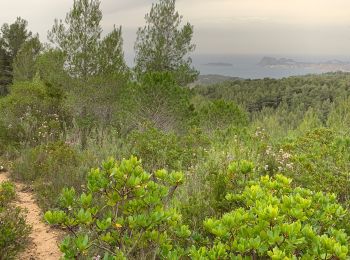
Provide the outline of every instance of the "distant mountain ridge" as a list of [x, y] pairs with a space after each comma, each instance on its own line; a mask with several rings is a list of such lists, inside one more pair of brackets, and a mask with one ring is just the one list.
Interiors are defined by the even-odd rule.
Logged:
[[257, 64], [262, 67], [275, 68], [312, 68], [321, 70], [325, 72], [331, 72], [335, 71], [350, 72], [350, 62], [341, 61], [336, 59], [323, 62], [303, 62], [292, 60], [294, 59], [283, 58], [267, 57], [263, 57], [259, 63]]
[[278, 59], [273, 57], [263, 57], [261, 61], [258, 64], [258, 65], [263, 66], [281, 65], [293, 65], [298, 63], [292, 59], [282, 58]]
[[233, 64], [224, 62], [212, 62], [204, 64], [206, 66], [220, 66], [229, 67], [233, 66]]

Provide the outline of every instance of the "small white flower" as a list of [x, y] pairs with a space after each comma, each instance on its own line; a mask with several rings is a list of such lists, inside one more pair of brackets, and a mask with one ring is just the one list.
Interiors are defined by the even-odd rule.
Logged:
[[286, 167], [289, 169], [293, 169], [293, 163], [289, 163], [285, 165], [287, 166]]

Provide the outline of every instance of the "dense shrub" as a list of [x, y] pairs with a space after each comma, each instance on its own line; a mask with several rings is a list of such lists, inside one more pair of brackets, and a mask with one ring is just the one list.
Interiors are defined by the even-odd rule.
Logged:
[[[248, 181], [256, 178], [255, 166], [252, 162], [244, 160], [234, 160], [225, 153], [211, 150], [207, 159], [198, 165], [187, 174], [185, 186], [180, 188], [179, 196], [177, 197], [179, 201], [178, 206], [181, 210], [184, 219], [189, 225], [194, 233], [203, 235], [204, 231], [202, 223], [204, 219], [209, 217], [220, 216], [232, 208], [233, 204], [224, 198], [229, 191], [234, 190], [237, 192], [243, 190]], [[204, 237], [197, 236], [198, 242]]]
[[[15, 129], [12, 124], [7, 124], [7, 122], [5, 122], [5, 116], [1, 116], [0, 119], [0, 156], [1, 156], [14, 149], [18, 149], [20, 144], [21, 138], [20, 139], [21, 132], [18, 126], [17, 125]], [[1, 107], [1, 102], [0, 105]], [[1, 110], [0, 113], [1, 115]]]
[[350, 154], [350, 139], [346, 136], [340, 135], [336, 132], [326, 128], [319, 128], [312, 131], [309, 131], [302, 135], [283, 143], [277, 157], [280, 168], [286, 175], [294, 179], [297, 184], [311, 189], [315, 191], [325, 191], [337, 194], [339, 201], [349, 206], [350, 192], [349, 166]]
[[173, 170], [178, 170], [187, 169], [196, 164], [197, 160], [205, 158], [205, 149], [209, 144], [208, 139], [197, 129], [192, 129], [186, 134], [182, 135], [178, 135], [174, 133], [166, 133], [155, 128], [150, 128], [144, 131], [135, 131], [127, 138], [131, 146], [131, 153], [142, 159], [144, 167], [148, 170], [153, 170], [163, 168]]
[[313, 259], [317, 258], [324, 259], [346, 259], [349, 255], [349, 237], [344, 230], [344, 217], [349, 213], [336, 202], [336, 196], [313, 192], [307, 189], [291, 187], [291, 180], [281, 175], [276, 175], [275, 180], [265, 176], [258, 182], [246, 187], [242, 194], [227, 194], [226, 199], [238, 202], [241, 206], [225, 214], [220, 219], [210, 218], [203, 223], [205, 227], [212, 236], [210, 246], [192, 250], [191, 254], [194, 259], [227, 259], [247, 257], [253, 259], [270, 257], [274, 259], [283, 259], [298, 258]]
[[137, 83], [130, 83], [123, 93], [119, 104], [120, 112], [116, 114], [117, 120], [121, 126], [121, 132], [126, 133], [134, 129], [143, 130], [146, 124], [164, 131], [171, 131], [182, 132], [188, 125], [192, 111], [190, 103], [190, 95], [189, 90], [178, 86], [171, 73], [166, 73], [154, 72], [145, 74]]
[[62, 101], [64, 96], [60, 89], [49, 84], [43, 83], [40, 79], [35, 79], [31, 82], [19, 82], [14, 84], [11, 88], [11, 94], [0, 100], [0, 141], [7, 145], [20, 146], [33, 146], [51, 141], [57, 140], [64, 132], [66, 124], [70, 121], [69, 112], [63, 108]]
[[1, 210], [3, 208], [11, 202], [15, 197], [15, 186], [10, 182], [6, 181], [6, 182], [1, 183], [0, 190], [0, 206]]
[[339, 130], [348, 135], [349, 134], [350, 124], [350, 97], [343, 96], [339, 96], [337, 100], [333, 103], [328, 117], [327, 125], [332, 128], [339, 131]]
[[20, 158], [15, 161], [13, 168], [13, 176], [23, 181], [32, 183], [37, 194], [40, 205], [46, 209], [56, 205], [58, 195], [63, 187], [69, 184], [80, 190], [83, 182], [83, 174], [78, 170], [80, 165], [81, 159], [79, 152], [63, 142], [57, 142], [41, 145], [27, 150], [23, 152]]
[[207, 132], [211, 132], [215, 130], [223, 130], [228, 128], [232, 126], [239, 128], [248, 125], [248, 119], [246, 113], [239, 107], [234, 103], [230, 101], [220, 100], [213, 100], [215, 101], [210, 101], [206, 104], [202, 106], [199, 110], [197, 115], [200, 127]]
[[183, 181], [184, 177], [182, 173], [178, 172], [169, 173], [163, 169], [150, 174], [144, 171], [140, 162], [134, 156], [129, 159], [118, 163], [113, 159], [104, 162], [101, 169], [92, 169], [87, 178], [86, 192], [78, 196], [73, 188], [63, 190], [60, 199], [61, 210], [45, 212], [45, 219], [51, 224], [58, 225], [68, 228], [73, 236], [66, 237], [60, 247], [66, 259], [102, 256], [106, 259], [150, 259], [158, 257], [176, 259], [183, 255], [184, 251], [181, 246], [190, 236], [190, 232], [186, 226], [181, 224], [181, 216], [169, 204], [176, 189]]
[[[303, 116], [310, 107], [320, 111], [319, 117], [323, 120], [325, 120], [330, 110], [330, 102], [334, 101], [337, 97], [341, 97], [345, 98], [349, 96], [349, 86], [348, 84], [350, 73], [328, 73], [321, 75], [311, 75], [285, 78], [281, 79], [273, 79], [269, 78], [261, 79], [251, 79], [243, 80], [239, 79], [208, 86], [199, 86], [195, 88], [195, 92], [210, 99], [222, 99], [234, 101], [237, 104], [242, 106], [250, 112], [259, 112], [266, 108], [270, 108], [273, 110], [283, 106], [286, 113], [296, 114], [297, 110], [301, 111], [300, 115]], [[288, 118], [283, 119], [288, 121]]]
[[8, 204], [15, 198], [15, 186], [10, 182], [4, 182], [0, 184], [0, 259], [15, 259], [16, 254], [22, 249], [23, 249], [25, 245], [30, 231], [30, 227], [26, 224], [24, 215], [18, 207], [14, 207]]

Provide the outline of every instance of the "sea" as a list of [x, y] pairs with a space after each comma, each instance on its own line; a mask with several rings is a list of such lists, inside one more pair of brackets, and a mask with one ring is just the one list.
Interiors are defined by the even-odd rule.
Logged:
[[[213, 74], [248, 79], [271, 78], [281, 79], [285, 77], [312, 74], [320, 74], [326, 72], [323, 70], [312, 68], [277, 68], [263, 67], [258, 65], [262, 58], [264, 57], [285, 58], [292, 59], [299, 62], [311, 62], [315, 63], [320, 62], [325, 62], [331, 60], [350, 61], [350, 56], [346, 56], [306, 55], [291, 55], [285, 54], [279, 55], [267, 54], [255, 55], [217, 54], [198, 54], [194, 53], [191, 57], [193, 66], [198, 70], [199, 70], [201, 75]], [[127, 57], [127, 63], [132, 66], [133, 60], [132, 56]]]

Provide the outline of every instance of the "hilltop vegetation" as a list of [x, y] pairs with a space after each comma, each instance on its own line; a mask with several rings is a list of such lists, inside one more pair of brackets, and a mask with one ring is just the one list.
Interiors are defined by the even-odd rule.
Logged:
[[[60, 246], [65, 259], [340, 259], [348, 259], [350, 238], [350, 169], [350, 73], [331, 73], [288, 78], [251, 80], [232, 79], [223, 83], [186, 87], [196, 79], [198, 72], [192, 67], [189, 55], [195, 47], [192, 41], [193, 28], [189, 23], [182, 25], [182, 16], [177, 13], [174, 0], [161, 0], [152, 6], [144, 27], [140, 27], [135, 45], [135, 68], [126, 67], [122, 46], [122, 27], [116, 27], [103, 38], [101, 26], [102, 16], [98, 0], [75, 0], [64, 21], [57, 20], [49, 34], [51, 46], [44, 46], [27, 29], [27, 22], [18, 18], [13, 25], [3, 25], [0, 36], [0, 91], [0, 167], [9, 169], [13, 178], [31, 186], [43, 211], [45, 222], [68, 232]], [[0, 235], [0, 253], [9, 252], [9, 256], [0, 255], [0, 259], [13, 257], [23, 244], [28, 231], [20, 211], [12, 209], [8, 202], [14, 197], [10, 182], [0, 186], [0, 218], [19, 229], [5, 227], [13, 241], [1, 242], [8, 236]], [[11, 223], [9, 216], [14, 214], [21, 225]]]

